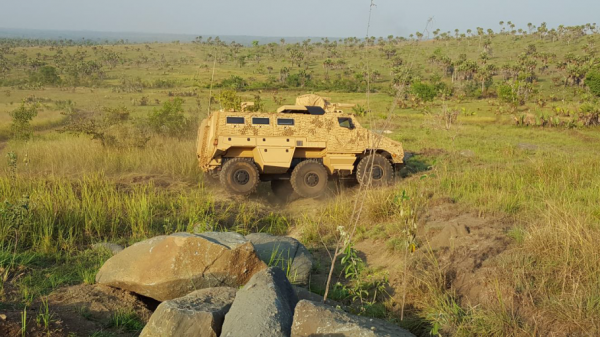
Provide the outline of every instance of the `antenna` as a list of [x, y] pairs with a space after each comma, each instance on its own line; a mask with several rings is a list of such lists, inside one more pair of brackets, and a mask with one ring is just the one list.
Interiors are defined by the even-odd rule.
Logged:
[[212, 93], [213, 84], [214, 80], [214, 76], [216, 67], [216, 64], [218, 52], [218, 46], [214, 49], [216, 50], [213, 62], [213, 66], [211, 78], [209, 93], [208, 111], [208, 115], [210, 115], [211, 111]]

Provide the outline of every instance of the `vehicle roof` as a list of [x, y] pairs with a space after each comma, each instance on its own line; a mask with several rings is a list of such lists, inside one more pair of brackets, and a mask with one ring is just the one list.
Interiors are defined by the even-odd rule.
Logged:
[[279, 113], [297, 113], [315, 115], [324, 115], [325, 111], [322, 107], [318, 106], [312, 106], [290, 105], [284, 105], [277, 109], [278, 114]]

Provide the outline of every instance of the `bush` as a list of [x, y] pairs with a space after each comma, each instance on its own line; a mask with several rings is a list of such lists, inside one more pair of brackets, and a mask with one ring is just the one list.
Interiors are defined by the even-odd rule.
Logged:
[[15, 139], [20, 140], [28, 140], [32, 137], [33, 133], [30, 123], [33, 118], [37, 116], [38, 103], [31, 104], [27, 104], [23, 101], [20, 107], [14, 110], [9, 113], [12, 119], [11, 130]]
[[411, 91], [412, 94], [418, 97], [424, 101], [433, 101], [437, 94], [436, 88], [432, 85], [430, 85], [420, 82], [416, 82], [412, 84]]
[[233, 75], [229, 78], [224, 80], [219, 84], [216, 86], [218, 87], [236, 90], [240, 90], [246, 88], [248, 85], [247, 81], [243, 79], [244, 78], [237, 76]]
[[220, 93], [218, 98], [219, 102], [223, 108], [227, 111], [240, 111], [241, 109], [241, 99], [234, 90], [225, 90]]
[[508, 103], [513, 103], [515, 102], [517, 98], [515, 93], [510, 85], [504, 84], [506, 85], [499, 85], [498, 88], [498, 98], [502, 101]]
[[190, 122], [184, 115], [183, 103], [183, 99], [179, 98], [176, 98], [172, 100], [164, 102], [162, 108], [158, 110], [156, 108], [149, 116], [149, 125], [154, 131], [160, 134], [164, 134], [170, 136], [176, 136], [181, 137], [188, 129]]
[[30, 75], [30, 82], [35, 83], [39, 83], [45, 85], [53, 85], [60, 84], [61, 80], [57, 72], [56, 68], [49, 66], [43, 66], [36, 72], [32, 72]]
[[130, 117], [130, 111], [125, 107], [121, 107], [113, 108], [105, 107], [102, 114], [98, 117], [94, 117], [79, 110], [74, 108], [64, 114], [68, 116], [69, 123], [58, 132], [66, 132], [77, 135], [81, 134], [90, 136], [92, 140], [97, 140], [101, 142], [102, 146], [110, 148], [144, 148], [149, 140], [147, 133], [142, 124]]
[[585, 81], [585, 84], [589, 87], [590, 91], [595, 95], [600, 97], [600, 70], [596, 69], [591, 71], [587, 74]]

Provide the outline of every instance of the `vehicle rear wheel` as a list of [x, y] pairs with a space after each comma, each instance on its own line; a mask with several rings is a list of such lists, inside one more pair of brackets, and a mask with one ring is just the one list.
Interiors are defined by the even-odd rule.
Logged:
[[271, 181], [271, 188], [275, 196], [280, 199], [286, 202], [292, 201], [298, 198], [297, 194], [294, 190], [291, 184], [290, 180], [277, 179]]
[[362, 158], [357, 165], [356, 174], [356, 178], [361, 185], [365, 185], [377, 187], [391, 184], [394, 176], [394, 171], [391, 162], [381, 154], [373, 153]]
[[259, 184], [259, 172], [257, 167], [253, 161], [243, 158], [235, 158], [227, 161], [222, 167], [219, 177], [221, 183], [230, 194], [242, 195], [246, 196], [254, 192]]
[[315, 198], [320, 196], [325, 192], [328, 180], [328, 173], [325, 167], [319, 162], [315, 160], [306, 160], [299, 163], [292, 172], [290, 181], [293, 188], [301, 197], [308, 198]]

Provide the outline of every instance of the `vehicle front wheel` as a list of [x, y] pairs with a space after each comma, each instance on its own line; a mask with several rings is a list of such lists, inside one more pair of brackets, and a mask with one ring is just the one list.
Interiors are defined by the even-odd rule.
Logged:
[[307, 198], [315, 198], [321, 196], [326, 190], [328, 179], [328, 173], [325, 167], [319, 162], [315, 160], [305, 160], [297, 165], [292, 172], [290, 181], [294, 190], [302, 197]]
[[373, 153], [362, 158], [357, 165], [356, 174], [356, 178], [361, 185], [373, 186], [376, 187], [389, 185], [393, 182], [394, 172], [391, 162], [381, 154]]
[[245, 158], [234, 158], [225, 162], [219, 175], [220, 182], [226, 189], [226, 190], [232, 194], [245, 196], [253, 193], [256, 189], [260, 181], [258, 168], [254, 162]]

